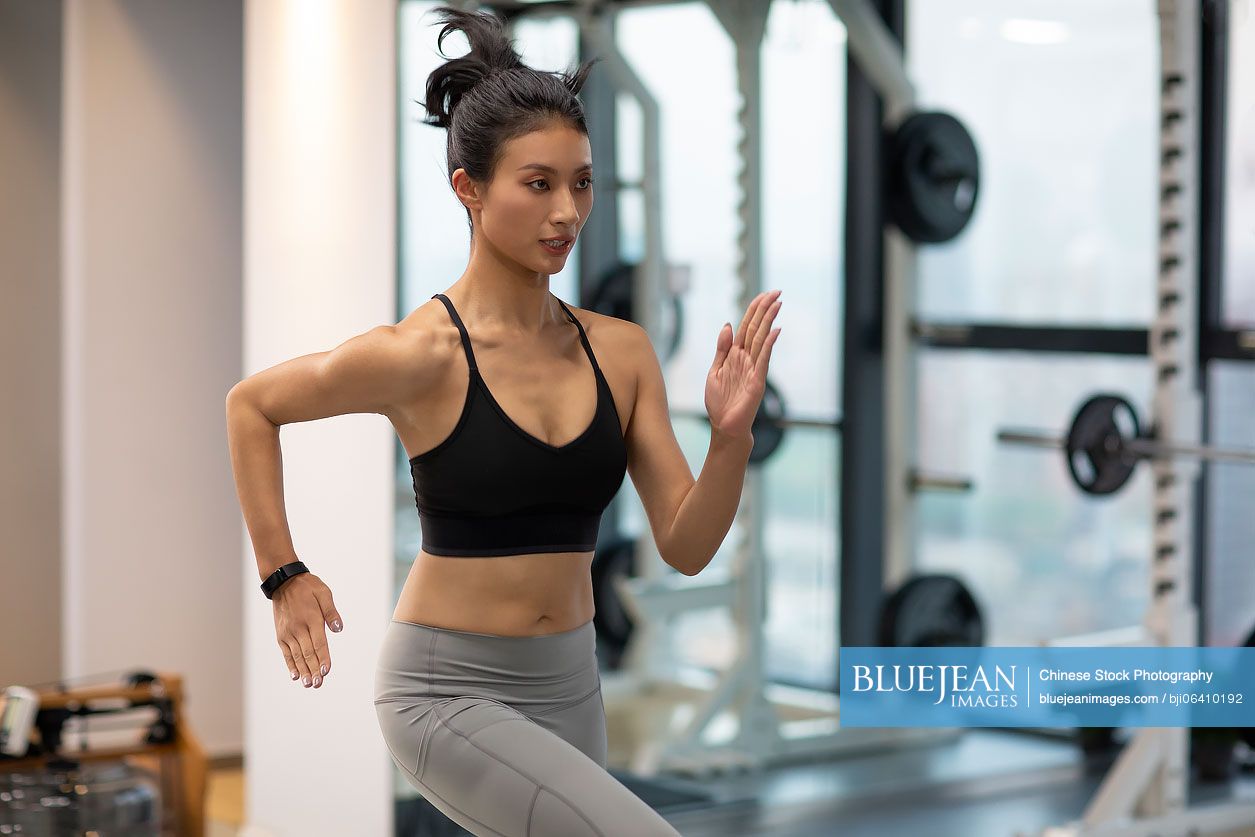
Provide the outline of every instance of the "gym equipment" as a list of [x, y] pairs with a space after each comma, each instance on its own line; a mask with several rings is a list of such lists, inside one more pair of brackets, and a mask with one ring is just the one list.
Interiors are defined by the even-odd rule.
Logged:
[[[1196, 383], [1197, 357], [1196, 226], [1200, 212], [1197, 191], [1198, 94], [1196, 90], [1200, 43], [1199, 23], [1204, 15], [1199, 0], [1158, 0], [1160, 97], [1159, 239], [1155, 248], [1159, 268], [1156, 317], [1150, 332], [1149, 350], [1155, 366], [1156, 389], [1152, 405], [1154, 440], [1118, 438], [1131, 445], [1131, 453], [1151, 457], [1154, 474], [1152, 559], [1149, 563], [1151, 595], [1143, 626], [1149, 643], [1158, 646], [1197, 646], [1199, 638], [1197, 609], [1193, 606], [1193, 488], [1200, 467], [1190, 456], [1212, 460], [1228, 453], [1199, 447], [1200, 399]], [[1226, 833], [1255, 824], [1255, 804], [1237, 801], [1201, 806], [1188, 804], [1190, 730], [1186, 728], [1139, 728], [1121, 751], [1079, 820], [1043, 831], [1044, 837], [1078, 837], [1102, 834], [1136, 835]]]
[[751, 428], [753, 443], [749, 458], [751, 462], [759, 463], [767, 459], [778, 447], [784, 436], [783, 424], [785, 413], [783, 398], [779, 391], [768, 379], [765, 383], [764, 394], [756, 412]]
[[[751, 463], [760, 464], [774, 454], [783, 440], [787, 429], [797, 427], [804, 427], [834, 430], [841, 428], [841, 419], [811, 419], [788, 416], [786, 406], [781, 393], [768, 378], [765, 385], [764, 395], [751, 426], [751, 433], [755, 440], [748, 459]], [[970, 478], [913, 471], [910, 475], [909, 486], [912, 491], [933, 490], [968, 491], [972, 489], [973, 483]], [[679, 408], [671, 408], [671, 415], [675, 417], [697, 419], [709, 424], [709, 417], [705, 412]]]
[[[1149, 341], [1157, 382], [1152, 414], [1155, 439], [1171, 439], [1175, 451], [1198, 450], [1200, 404], [1194, 378], [1197, 365], [1196, 226], [1200, 212], [1197, 191], [1198, 94], [1201, 0], [1158, 0], [1160, 124], [1159, 214], [1157, 313]], [[1125, 746], [1079, 821], [1041, 832], [1046, 837], [1078, 837], [1102, 834], [1140, 835], [1234, 830], [1255, 823], [1255, 805], [1237, 802], [1190, 807], [1186, 799], [1188, 731], [1178, 728], [1141, 728]], [[917, 244], [901, 227], [885, 227], [884, 401], [886, 410], [884, 551], [886, 581], [906, 577], [911, 571], [917, 513], [912, 480], [917, 441], [918, 390], [915, 340], [921, 330], [915, 320]], [[1118, 643], [1192, 647], [1198, 643], [1197, 613], [1192, 603], [1192, 485], [1198, 465], [1175, 455], [1152, 456], [1154, 474], [1154, 526], [1150, 582], [1152, 596], [1142, 627], [1106, 633]], [[866, 0], [828, 0], [847, 27], [847, 47], [883, 100], [886, 131], [891, 131], [915, 111], [914, 91], [906, 74], [900, 48]]]
[[[1255, 728], [1243, 728], [1239, 730], [1239, 738], [1243, 741], [1253, 750], [1255, 750]], [[1244, 643], [1244, 647], [1255, 647], [1255, 627], [1247, 637]]]
[[946, 574], [924, 574], [913, 577], [886, 598], [882, 606], [877, 644], [890, 647], [923, 647], [944, 646], [975, 647], [984, 645], [984, 622], [979, 606], [974, 596], [957, 576]]
[[619, 579], [635, 575], [633, 563], [636, 549], [636, 539], [619, 537], [596, 549], [591, 567], [591, 575], [595, 607], [594, 624], [599, 639], [604, 641], [607, 651], [605, 661], [609, 670], [617, 670], [620, 666], [622, 656], [631, 638], [634, 624], [624, 607], [618, 591]]
[[83, 834], [106, 834], [121, 837], [162, 837], [160, 818], [161, 797], [156, 776], [147, 769], [121, 762], [85, 763], [54, 758], [40, 769], [0, 774], [0, 834], [19, 834], [34, 837], [59, 837]]
[[1166, 442], [1142, 435], [1135, 409], [1127, 399], [1115, 394], [1097, 394], [1086, 400], [1077, 411], [1066, 438], [1062, 439], [1034, 431], [1002, 430], [997, 435], [998, 440], [1006, 443], [1063, 448], [1070, 473], [1078, 486], [1088, 494], [1103, 495], [1115, 493], [1126, 484], [1138, 463], [1145, 459], [1163, 459], [1180, 456], [1192, 456], [1207, 460], [1225, 460], [1255, 465], [1255, 452]]
[[[6, 689], [0, 712], [5, 739], [0, 751], [0, 833], [58, 836], [69, 834], [116, 834], [120, 837], [157, 837], [164, 834], [197, 835], [204, 834], [208, 760], [182, 713], [184, 694], [180, 675], [137, 671], [127, 676], [122, 684], [71, 686], [63, 680], [43, 690], [12, 686]], [[124, 722], [91, 729], [88, 718], [107, 715]], [[80, 741], [76, 749], [62, 743], [67, 732]]]
[[979, 158], [974, 140], [960, 121], [946, 112], [914, 112], [888, 134], [888, 160], [887, 207], [891, 219], [914, 242], [939, 243], [951, 240], [962, 232], [973, 216], [979, 191]]
[[[850, 753], [952, 738], [954, 731], [933, 729], [839, 729], [836, 696], [826, 691], [780, 687], [766, 682], [765, 665], [766, 570], [763, 546], [762, 469], [748, 470], [737, 517], [742, 540], [728, 543], [736, 551], [728, 572], [705, 571], [701, 581], [665, 570], [647, 527], [637, 539], [639, 578], [617, 577], [617, 589], [634, 626], [621, 670], [603, 675], [603, 696], [608, 715], [618, 706], [669, 687], [698, 702], [680, 729], [671, 729], [639, 745], [630, 759], [633, 772], [649, 776], [661, 770], [701, 773], [725, 767], [757, 768], [766, 764], [840, 753]], [[760, 288], [761, 256], [760, 48], [769, 4], [708, 1], [712, 12], [727, 31], [733, 44], [739, 96], [738, 247], [739, 304], [746, 307]], [[616, 48], [614, 37], [598, 14], [579, 18], [590, 49], [602, 56], [616, 86], [638, 100], [644, 119], [645, 258], [632, 287], [633, 318], [657, 342], [666, 335], [660, 321], [666, 295], [661, 244], [658, 107]], [[670, 663], [666, 621], [682, 611], [728, 607], [736, 633], [737, 657], [729, 669], [712, 675]], [[865, 3], [832, 2], [852, 39], [882, 37], [879, 20]], [[783, 400], [773, 397], [758, 421], [764, 443], [759, 453], [778, 447], [784, 427], [811, 422], [785, 417]], [[953, 488], [956, 483], [921, 476], [903, 488], [938, 485]], [[714, 720], [726, 713], [736, 716], [735, 731], [728, 736], [726, 723], [712, 730]], [[832, 428], [833, 421], [813, 423]]]
[[[636, 263], [621, 261], [605, 273], [596, 284], [588, 307], [599, 313], [633, 322], [632, 299], [636, 273], [640, 266]], [[683, 294], [689, 287], [689, 267], [682, 265], [668, 265], [667, 291], [664, 295], [664, 308], [670, 312], [670, 319], [663, 329], [664, 338], [660, 342], [664, 348], [659, 357], [661, 363], [666, 364], [676, 354], [683, 337]]]
[[[827, 429], [839, 429], [840, 420], [786, 418], [786, 406], [779, 389], [768, 379], [765, 384], [765, 391], [751, 426], [751, 431], [754, 441], [748, 461], [757, 464], [764, 462], [776, 451], [783, 440], [786, 429], [792, 427], [809, 427]], [[699, 419], [709, 424], [709, 418], [704, 411], [671, 409], [672, 416]]]

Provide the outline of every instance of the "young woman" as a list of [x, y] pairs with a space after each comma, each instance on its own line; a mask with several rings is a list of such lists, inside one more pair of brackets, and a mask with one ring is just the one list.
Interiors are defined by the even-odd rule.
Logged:
[[294, 359], [246, 378], [228, 396], [231, 453], [238, 494], [274, 611], [278, 642], [292, 677], [315, 689], [331, 671], [324, 627], [343, 628], [329, 589], [314, 573], [271, 573], [297, 561], [283, 511], [278, 426], [353, 412], [386, 415], [409, 453], [423, 542], [401, 594], [378, 657], [374, 701], [383, 737], [398, 768], [431, 803], [470, 832], [485, 835], [675, 835], [666, 821], [607, 772], [605, 719], [595, 650], [590, 569], [601, 514], [630, 472], [663, 560], [688, 576], [698, 573], [712, 557], [733, 522], [752, 442], [751, 423], [763, 394], [780, 302], [778, 290], [755, 297], [737, 328], [724, 324], [704, 389], [712, 440], [699, 478], [695, 481], [673, 434], [661, 370], [646, 333], [633, 323], [569, 307], [549, 292], [549, 276], [561, 270], [593, 203], [590, 145], [578, 93], [594, 61], [570, 75], [535, 71], [521, 62], [497, 17], [440, 6], [442, 33], [464, 31], [472, 51], [437, 68], [426, 82], [429, 123], [446, 129], [449, 181], [467, 212], [472, 241], [468, 266], [457, 282], [393, 326], [379, 326], [328, 351]]

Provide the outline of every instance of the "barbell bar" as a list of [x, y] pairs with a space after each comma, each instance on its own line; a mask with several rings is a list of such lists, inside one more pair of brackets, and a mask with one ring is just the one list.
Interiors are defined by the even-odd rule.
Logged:
[[[1126, 440], [1125, 444], [1130, 451], [1140, 458], [1170, 459], [1176, 457], [1195, 457], [1210, 461], [1232, 461], [1250, 464], [1255, 464], [1255, 451], [1240, 450], [1162, 442], [1141, 437], [1137, 439]], [[1008, 431], [999, 431], [998, 436], [999, 441], [1016, 444], [1055, 448], [1066, 447], [1066, 440], [1051, 436], [1022, 431]]]
[[1164, 460], [1179, 457], [1193, 457], [1208, 461], [1226, 461], [1255, 465], [1255, 451], [1178, 443], [1142, 434], [1134, 406], [1122, 396], [1101, 392], [1091, 397], [1080, 406], [1065, 437], [1022, 429], [1003, 429], [996, 434], [999, 442], [1064, 450], [1066, 462], [1075, 483], [1086, 493], [1100, 495], [1113, 494], [1125, 485], [1139, 462], [1148, 459]]

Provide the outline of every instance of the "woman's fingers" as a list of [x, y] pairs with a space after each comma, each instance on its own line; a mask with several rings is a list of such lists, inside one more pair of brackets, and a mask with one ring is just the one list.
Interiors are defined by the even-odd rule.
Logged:
[[283, 641], [283, 645], [286, 650], [285, 658], [291, 661], [298, 674], [298, 679], [303, 683], [308, 683], [312, 682], [312, 677], [311, 672], [306, 664], [298, 642], [293, 637]]
[[753, 340], [749, 349], [752, 364], [756, 364], [760, 355], [764, 343], [770, 332], [770, 326], [782, 303], [777, 299], [768, 307], [762, 310], [755, 324]]
[[342, 630], [342, 621], [329, 589], [313, 574], [305, 573], [290, 582], [276, 595], [274, 610], [277, 637], [289, 672], [294, 672], [306, 687], [320, 688], [332, 669], [326, 631], [329, 626], [334, 631]]
[[309, 682], [305, 682], [305, 686], [317, 688], [321, 686], [321, 679], [320, 662], [317, 654], [308, 628], [297, 628], [297, 637], [305, 667], [310, 676]]
[[717, 370], [722, 366], [733, 344], [733, 340], [732, 336], [733, 331], [729, 323], [725, 323], [721, 328], [717, 336], [716, 349], [715, 355], [711, 365], [711, 370]]
[[767, 368], [770, 360], [772, 349], [780, 333], [781, 329], [777, 328], [770, 331], [768, 338], [762, 351], [756, 361], [755, 366], [756, 372], [765, 379], [767, 372]]
[[342, 631], [343, 623], [337, 608], [334, 603], [334, 599], [329, 587], [321, 583], [313, 588], [314, 595], [320, 607], [324, 623], [334, 632]]
[[320, 621], [310, 626], [309, 631], [313, 646], [319, 678], [318, 686], [331, 672], [331, 661], [324, 623]]
[[764, 313], [767, 307], [780, 295], [781, 291], [777, 290], [761, 292], [753, 299], [748, 307], [736, 334], [735, 344], [743, 348], [747, 348], [753, 338]]
[[751, 302], [748, 306], [743, 317], [736, 330], [734, 341], [734, 345], [744, 347], [748, 330], [754, 313], [759, 303], [765, 295], [765, 292], [760, 292]]
[[291, 678], [294, 681], [300, 679], [300, 672], [291, 652], [285, 642], [280, 639], [277, 643], [283, 656]]

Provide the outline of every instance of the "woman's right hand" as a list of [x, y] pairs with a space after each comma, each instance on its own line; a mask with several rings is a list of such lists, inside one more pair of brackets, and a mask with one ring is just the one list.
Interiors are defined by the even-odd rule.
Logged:
[[342, 621], [334, 603], [330, 588], [313, 573], [306, 572], [289, 579], [275, 592], [272, 600], [277, 640], [293, 680], [301, 679], [305, 686], [319, 688], [331, 669], [331, 662], [325, 630], [329, 626], [334, 633], [342, 630]]

